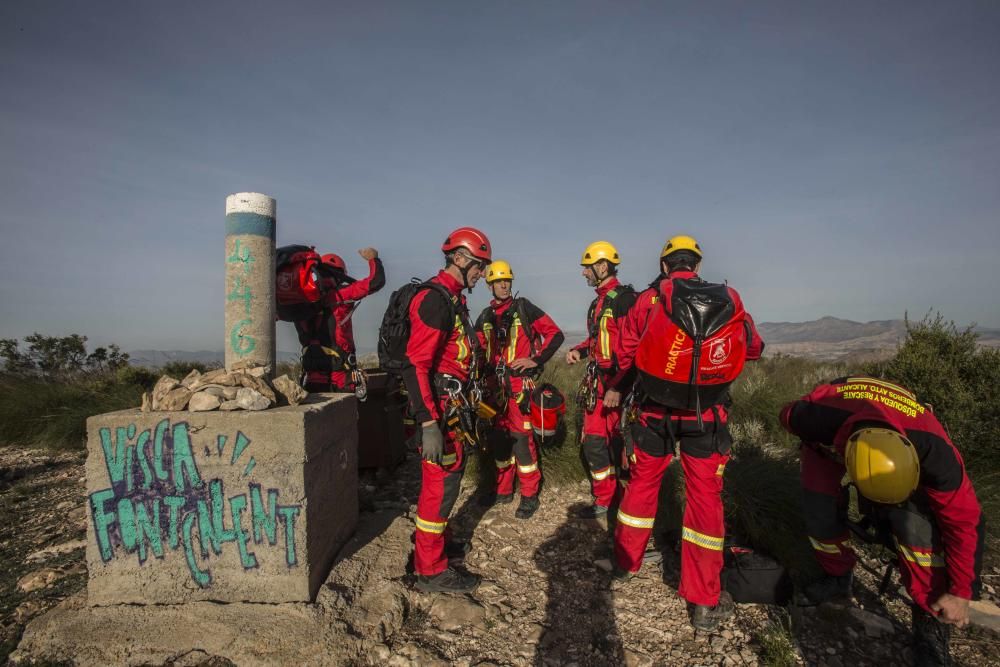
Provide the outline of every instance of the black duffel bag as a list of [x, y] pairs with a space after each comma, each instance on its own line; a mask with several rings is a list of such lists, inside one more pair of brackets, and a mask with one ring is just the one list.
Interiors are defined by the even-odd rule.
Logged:
[[729, 592], [736, 603], [751, 603], [785, 605], [792, 599], [793, 584], [786, 568], [774, 558], [766, 554], [747, 547], [727, 544], [724, 553], [724, 566], [721, 578], [722, 588]]

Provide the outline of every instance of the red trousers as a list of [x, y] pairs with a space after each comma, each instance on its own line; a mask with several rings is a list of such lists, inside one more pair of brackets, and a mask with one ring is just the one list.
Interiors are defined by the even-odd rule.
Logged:
[[[804, 510], [809, 539], [820, 566], [829, 575], [840, 576], [852, 571], [857, 559], [849, 543], [850, 532], [847, 526], [848, 489], [840, 484], [846, 472], [843, 464], [810, 445], [802, 445], [801, 450], [801, 478]], [[906, 503], [896, 506], [871, 504], [866, 513], [893, 535], [903, 583], [914, 602], [932, 614], [929, 605], [948, 589], [948, 580], [940, 534], [935, 521], [919, 490]], [[980, 541], [984, 525], [980, 524]]]
[[529, 417], [523, 414], [514, 396], [508, 398], [506, 410], [498, 416], [497, 426], [498, 436], [493, 442], [493, 451], [497, 472], [496, 477], [497, 493], [501, 495], [512, 495], [515, 472], [519, 482], [520, 492], [523, 497], [537, 496], [541, 480], [541, 474], [538, 464], [538, 457]]
[[723, 475], [731, 445], [724, 409], [706, 411], [702, 431], [698, 432], [696, 420], [665, 418], [665, 411], [658, 407], [643, 410], [630, 432], [635, 454], [630, 469], [630, 480], [618, 511], [614, 545], [615, 558], [619, 567], [630, 572], [638, 571], [654, 525], [662, 479], [674, 455], [674, 442], [680, 440], [680, 460], [684, 471], [686, 500], [682, 529], [680, 596], [697, 605], [715, 606], [719, 599], [725, 530], [722, 499]]
[[619, 437], [618, 429], [621, 413], [621, 408], [608, 409], [603, 404], [605, 389], [603, 382], [598, 384], [598, 394], [595, 409], [584, 413], [581, 447], [590, 472], [592, 491], [595, 505], [606, 507], [610, 506], [615, 498], [617, 487], [612, 442]]
[[[414, 569], [418, 575], [431, 576], [444, 571], [449, 564], [444, 549], [448, 533], [448, 518], [457, 499], [464, 470], [463, 446], [449, 431], [445, 431], [444, 456], [441, 465], [421, 460], [422, 477], [415, 522], [415, 536]], [[446, 411], [447, 397], [440, 402], [442, 413]]]

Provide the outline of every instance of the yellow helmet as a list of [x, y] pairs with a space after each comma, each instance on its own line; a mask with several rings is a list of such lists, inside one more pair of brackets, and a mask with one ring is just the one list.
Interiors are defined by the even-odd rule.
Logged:
[[703, 256], [701, 249], [697, 241], [693, 237], [685, 235], [678, 235], [669, 239], [663, 247], [661, 254], [661, 259], [679, 250], [687, 250], [692, 252], [700, 258]]
[[618, 265], [620, 260], [617, 250], [611, 243], [604, 241], [598, 241], [588, 245], [583, 254], [581, 260], [581, 265], [586, 266], [590, 266], [601, 260], [606, 260], [613, 264]]
[[503, 280], [514, 281], [514, 274], [508, 262], [501, 260], [495, 260], [487, 267], [486, 274], [486, 282], [489, 284], [496, 281]]
[[845, 453], [845, 460], [848, 474], [861, 495], [875, 502], [889, 504], [897, 504], [905, 501], [917, 487], [920, 473], [919, 458], [912, 443], [896, 431], [883, 428], [864, 428], [853, 433], [848, 440]]

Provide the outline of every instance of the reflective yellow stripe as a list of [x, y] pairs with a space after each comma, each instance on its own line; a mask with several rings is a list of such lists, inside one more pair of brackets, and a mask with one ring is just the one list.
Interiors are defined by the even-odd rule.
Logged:
[[944, 558], [936, 553], [925, 551], [917, 551], [897, 542], [896, 543], [899, 551], [905, 559], [922, 567], [945, 567], [946, 565]]
[[[319, 346], [323, 353], [329, 356], [334, 356], [340, 358], [339, 353], [332, 349], [324, 346]], [[302, 353], [305, 354], [310, 346], [302, 347]]]
[[610, 476], [614, 476], [614, 471], [612, 467], [608, 467], [598, 471], [592, 471], [591, 475], [593, 479], [599, 481], [607, 478]]
[[518, 335], [520, 328], [518, 316], [515, 314], [509, 335], [509, 341], [507, 349], [507, 363], [513, 362], [516, 358], [516, 346]]
[[456, 343], [458, 347], [458, 352], [456, 361], [460, 362], [468, 357], [468, 348], [465, 341], [465, 334], [464, 327], [459, 316], [456, 314], [455, 321], [455, 328], [458, 332]]
[[425, 532], [437, 534], [443, 533], [447, 525], [447, 521], [443, 522], [434, 522], [423, 519], [418, 516], [415, 518], [416, 529]]
[[524, 422], [523, 420], [523, 428], [527, 430], [531, 428], [532, 426], [531, 422], [529, 420], [525, 420]]
[[[444, 454], [442, 457], [441, 466], [446, 466], [455, 464], [457, 461], [457, 454], [453, 453], [449, 454]], [[424, 460], [423, 463], [436, 466], [439, 465], [430, 461]]]
[[840, 547], [835, 543], [827, 543], [821, 542], [809, 536], [809, 540], [812, 546], [815, 550], [830, 554], [839, 555], [841, 551]]
[[716, 473], [716, 476], [723, 476], [725, 469], [726, 465], [727, 464], [723, 463], [718, 466]]
[[653, 529], [655, 517], [644, 518], [646, 517], [635, 517], [627, 514], [620, 510], [617, 513], [617, 519], [619, 522], [632, 527], [642, 529]]
[[538, 465], [534, 463], [527, 466], [523, 466], [519, 465], [518, 469], [521, 474], [529, 474], [538, 470]]
[[516, 459], [512, 456], [509, 460], [496, 460], [496, 466], [499, 468], [506, 468], [515, 464]]
[[904, 388], [884, 380], [867, 377], [857, 377], [855, 378], [848, 378], [847, 383], [865, 383], [865, 382], [883, 386], [904, 395], [912, 400], [916, 401], [916, 396]]
[[599, 338], [601, 350], [604, 359], [610, 359], [611, 355], [610, 348], [610, 336], [607, 327], [607, 321], [613, 317], [613, 314], [610, 308], [603, 311], [600, 320], [600, 327]]
[[488, 363], [492, 357], [492, 330], [493, 328], [491, 324], [485, 323], [484, 322], [483, 327], [484, 335], [486, 343], [486, 357]]
[[685, 526], [682, 529], [682, 539], [704, 548], [719, 551], [723, 551], [724, 541], [724, 537], [715, 537], [698, 532]]

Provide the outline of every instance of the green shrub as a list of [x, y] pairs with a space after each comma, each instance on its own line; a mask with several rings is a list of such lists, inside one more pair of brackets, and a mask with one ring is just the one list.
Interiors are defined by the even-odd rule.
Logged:
[[177, 360], [166, 363], [159, 370], [159, 375], [166, 375], [174, 378], [180, 380], [187, 376], [192, 370], [196, 370], [200, 373], [204, 373], [211, 369], [221, 367], [217, 364], [207, 364], [195, 361], [189, 361]]
[[[979, 347], [977, 334], [970, 328], [959, 331], [952, 322], [946, 322], [940, 314], [915, 323], [907, 322], [907, 336], [895, 355], [887, 361], [870, 364], [866, 370], [871, 374], [897, 383], [914, 392], [920, 401], [931, 404], [935, 414], [945, 427], [963, 457], [984, 513], [988, 519], [1000, 515], [1000, 390], [1000, 349]], [[997, 535], [987, 530], [987, 562], [995, 562], [1000, 546]]]
[[92, 415], [141, 405], [142, 385], [120, 383], [113, 380], [65, 382], [50, 382], [37, 378], [0, 375], [0, 444], [65, 449], [85, 447], [86, 419]]

